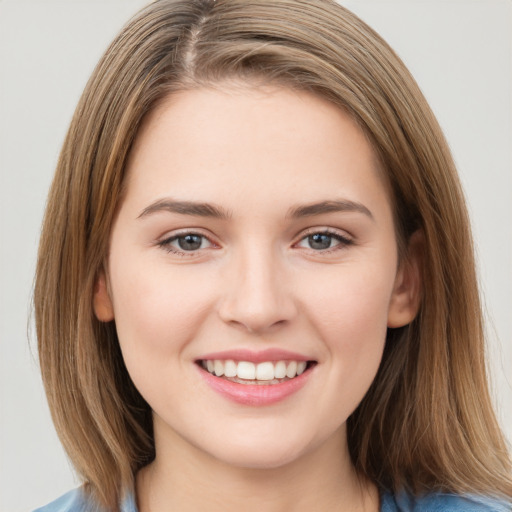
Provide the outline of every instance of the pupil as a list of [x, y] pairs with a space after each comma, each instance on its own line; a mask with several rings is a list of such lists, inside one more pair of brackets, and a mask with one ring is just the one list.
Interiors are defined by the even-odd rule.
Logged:
[[186, 235], [178, 238], [178, 244], [181, 249], [189, 251], [198, 249], [201, 247], [202, 237], [199, 235]]
[[308, 237], [308, 240], [311, 248], [320, 250], [329, 248], [331, 244], [331, 235], [317, 233]]

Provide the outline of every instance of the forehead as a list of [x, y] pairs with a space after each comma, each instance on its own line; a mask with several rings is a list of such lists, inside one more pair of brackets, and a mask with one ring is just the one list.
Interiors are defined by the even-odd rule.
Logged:
[[[175, 191], [191, 195], [196, 199], [218, 190], [243, 191], [245, 186], [255, 198], [259, 190], [280, 187], [284, 196], [293, 192], [305, 201], [314, 201], [328, 189], [338, 184], [346, 193], [357, 195], [366, 187], [387, 196], [385, 180], [374, 151], [365, 134], [348, 114], [325, 99], [307, 92], [276, 86], [254, 87], [247, 84], [229, 84], [213, 88], [201, 88], [177, 92], [167, 97], [146, 118], [140, 130], [131, 153], [128, 166], [128, 190], [143, 189], [152, 198], [164, 194], [174, 195]], [[166, 182], [166, 190], [159, 190]]]
[[[249, 82], [228, 81], [209, 87], [178, 91], [169, 95], [159, 102], [147, 116], [142, 124], [135, 142], [134, 148], [137, 152], [142, 144], [148, 144], [148, 138], [155, 138], [164, 130], [176, 129], [176, 134], [199, 147], [207, 148], [210, 143], [216, 146], [221, 142], [228, 144], [233, 140], [245, 138], [253, 146], [262, 141], [267, 151], [286, 147], [287, 142], [298, 143], [301, 137], [313, 143], [321, 138], [326, 142], [339, 142], [339, 127], [345, 128], [344, 136], [348, 137], [349, 128], [352, 141], [357, 142], [359, 150], [366, 152], [371, 149], [363, 132], [356, 123], [344, 110], [316, 94], [277, 85], [254, 85]], [[273, 144], [269, 144], [269, 138], [272, 134], [276, 135]], [[205, 139], [203, 131], [214, 128]]]

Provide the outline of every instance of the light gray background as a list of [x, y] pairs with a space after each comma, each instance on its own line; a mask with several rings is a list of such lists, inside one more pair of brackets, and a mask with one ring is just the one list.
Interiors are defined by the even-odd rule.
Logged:
[[[88, 77], [101, 54], [120, 27], [146, 0], [0, 0], [0, 407], [0, 512], [24, 512], [49, 501], [77, 484], [58, 441], [50, 420], [36, 362], [33, 338], [31, 353], [27, 336], [32, 284], [39, 229], [47, 192], [62, 141], [76, 103]], [[351, 0], [343, 2], [382, 34], [410, 67], [437, 115], [450, 143], [466, 189], [476, 237], [482, 287], [489, 318], [491, 370], [498, 411], [507, 436], [512, 440], [512, 393], [510, 373], [512, 362], [512, 3], [508, 0]]]

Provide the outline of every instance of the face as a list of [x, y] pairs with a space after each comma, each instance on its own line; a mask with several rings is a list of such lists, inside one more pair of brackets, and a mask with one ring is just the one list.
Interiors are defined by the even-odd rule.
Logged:
[[93, 303], [99, 320], [115, 320], [123, 356], [133, 382], [153, 410], [157, 447], [178, 439], [183, 448], [241, 467], [279, 467], [345, 436], [345, 422], [363, 398], [379, 367], [387, 328], [407, 324], [415, 314], [413, 278], [399, 266], [390, 197], [373, 151], [364, 135], [343, 111], [315, 96], [282, 88], [227, 87], [181, 92], [168, 98], [146, 121], [136, 141], [128, 166], [126, 193], [112, 229], [107, 272], [100, 277]]

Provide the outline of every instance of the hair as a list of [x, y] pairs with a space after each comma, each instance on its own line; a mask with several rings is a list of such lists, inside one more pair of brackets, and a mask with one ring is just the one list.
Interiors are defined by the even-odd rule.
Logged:
[[389, 490], [472, 492], [512, 497], [510, 458], [494, 414], [487, 383], [483, 327], [468, 214], [455, 166], [440, 128], [418, 86], [400, 59], [379, 35], [349, 11], [331, 0], [157, 0], [141, 11], [120, 32], [98, 64], [83, 93], [65, 140], [48, 200], [40, 244], [34, 298], [39, 352], [42, 375], [54, 423], [71, 461], [100, 506], [116, 511], [124, 492], [133, 490], [135, 472], [154, 458], [151, 409], [135, 388], [123, 363], [114, 322], [102, 323], [95, 318], [92, 301], [96, 279], [106, 260], [112, 223], [123, 194], [125, 166], [142, 120], [173, 92], [202, 87], [219, 87], [232, 78], [255, 84], [274, 84], [310, 92], [339, 106], [355, 120], [374, 148], [391, 189], [399, 251], [406, 258], [408, 240], [415, 231], [422, 232], [422, 300], [417, 318], [405, 328], [389, 329], [379, 373], [361, 403], [348, 420], [348, 442], [352, 460], [359, 473]]

